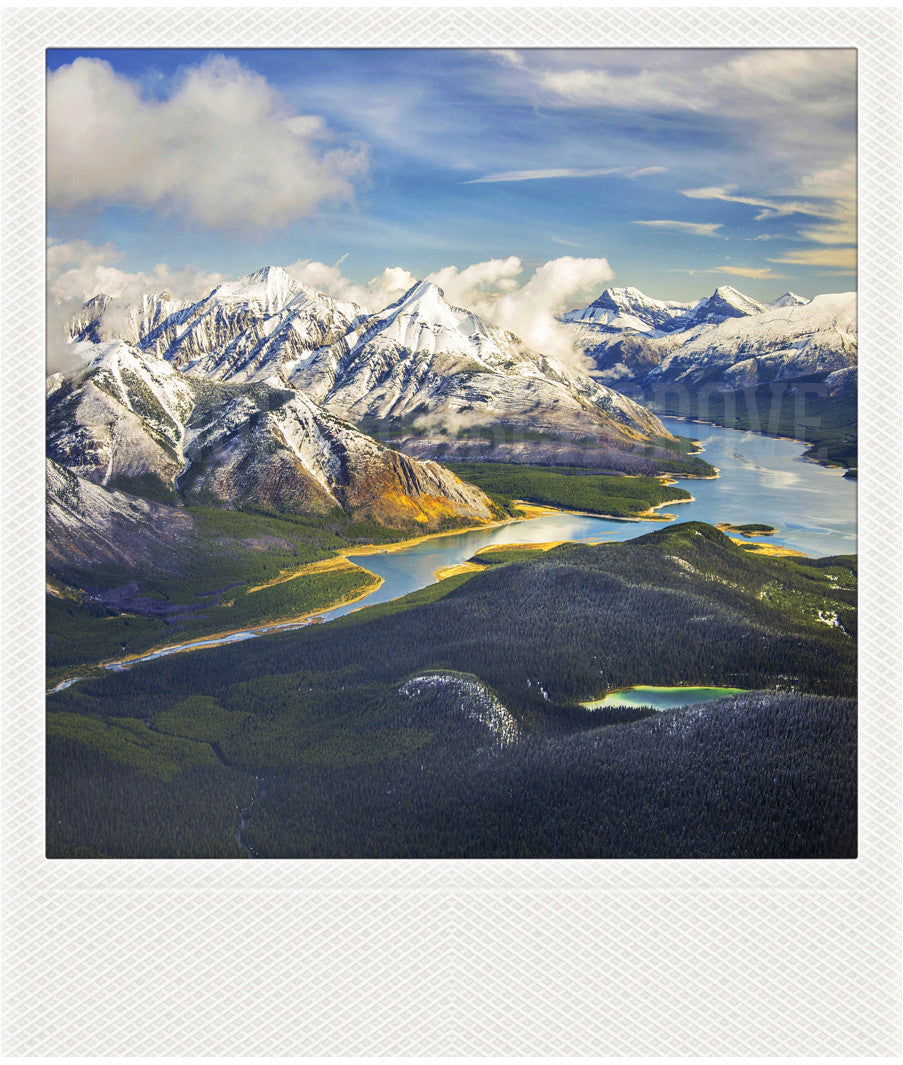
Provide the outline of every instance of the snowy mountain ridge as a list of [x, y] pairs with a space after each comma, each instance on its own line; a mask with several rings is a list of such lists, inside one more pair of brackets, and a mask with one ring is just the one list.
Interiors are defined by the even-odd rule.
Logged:
[[213, 500], [222, 505], [255, 505], [269, 510], [324, 514], [335, 508], [386, 524], [432, 527], [451, 517], [488, 521], [495, 513], [485, 494], [434, 462], [422, 463], [394, 451], [335, 417], [298, 391], [261, 384], [226, 384], [187, 377], [167, 362], [118, 340], [86, 347], [93, 356], [83, 370], [53, 378], [48, 393], [48, 452], [51, 459], [88, 483], [143, 495], [150, 483], [169, 497], [198, 501]]
[[[419, 457], [431, 457], [455, 441], [462, 428], [483, 427], [484, 434], [517, 433], [565, 434], [571, 441], [596, 437], [618, 450], [636, 449], [652, 437], [668, 435], [655, 415], [580, 370], [528, 348], [517, 336], [446, 300], [441, 289], [429, 281], [418, 282], [391, 305], [374, 314], [303, 287], [281, 268], [268, 267], [219, 286], [196, 304], [166, 303], [171, 297], [148, 297], [145, 302], [153, 311], [123, 310], [104, 297], [95, 297], [69, 327], [72, 338], [98, 340], [116, 328], [114, 317], [136, 323], [128, 334], [143, 351], [163, 359], [193, 379], [265, 383], [302, 392], [333, 413], [361, 424], [392, 420], [407, 429], [419, 425], [416, 447]], [[401, 436], [396, 443], [403, 449], [412, 442]], [[465, 448], [470, 455], [478, 445], [472, 441]]]
[[708, 383], [727, 390], [813, 374], [827, 374], [857, 365], [856, 293], [823, 294], [808, 300], [789, 292], [766, 306], [725, 285], [711, 296], [690, 305], [651, 300], [636, 289], [610, 289], [587, 307], [569, 312], [561, 319], [574, 327], [577, 341], [597, 367], [596, 377], [616, 387], [636, 384], [644, 388], [677, 382], [693, 388]]

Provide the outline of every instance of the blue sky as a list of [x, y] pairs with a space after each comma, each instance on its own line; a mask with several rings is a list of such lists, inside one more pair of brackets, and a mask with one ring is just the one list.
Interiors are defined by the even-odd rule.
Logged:
[[73, 297], [78, 287], [137, 276], [192, 287], [271, 263], [328, 266], [334, 294], [353, 293], [392, 266], [417, 277], [494, 262], [508, 265], [481, 273], [482, 292], [524, 284], [541, 265], [564, 257], [596, 264], [572, 271], [574, 300], [611, 284], [635, 286], [657, 298], [692, 299], [727, 283], [766, 301], [789, 289], [806, 296], [855, 288], [855, 53], [850, 51], [557, 51], [277, 50], [255, 51], [122, 50], [48, 53], [48, 232], [52, 245], [50, 283], [65, 275], [59, 294]]

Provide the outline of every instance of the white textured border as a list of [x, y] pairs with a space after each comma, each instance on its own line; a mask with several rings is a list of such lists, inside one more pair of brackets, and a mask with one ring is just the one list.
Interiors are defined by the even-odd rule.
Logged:
[[[3, 24], [2, 353], [4, 717], [3, 721], [4, 963], [6, 1052], [26, 1056], [362, 1055], [885, 1056], [899, 1051], [900, 526], [900, 16], [889, 9], [259, 9], [22, 9], [5, 12]], [[860, 59], [861, 294], [861, 777], [860, 856], [856, 861], [382, 861], [46, 861], [43, 857], [43, 117], [44, 47], [187, 46], [683, 46], [858, 47]]]

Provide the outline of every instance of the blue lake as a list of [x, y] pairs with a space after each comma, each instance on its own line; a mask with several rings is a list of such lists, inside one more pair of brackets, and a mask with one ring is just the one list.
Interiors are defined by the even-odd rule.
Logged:
[[[716, 479], [683, 479], [678, 482], [695, 496], [693, 502], [660, 508], [659, 514], [673, 514], [677, 521], [699, 520], [712, 524], [765, 524], [776, 527], [777, 533], [760, 541], [783, 545], [813, 557], [856, 553], [856, 482], [843, 477], [843, 471], [819, 465], [801, 457], [805, 447], [801, 442], [668, 418], [663, 421], [672, 433], [700, 441], [703, 457], [721, 473]], [[384, 583], [365, 599], [321, 614], [325, 622], [366, 606], [390, 601], [434, 582], [436, 570], [465, 562], [481, 548], [492, 545], [557, 541], [621, 541], [645, 534], [660, 526], [648, 521], [628, 521], [559, 513], [462, 533], [450, 533], [398, 550], [353, 557], [354, 561], [383, 578]], [[149, 654], [137, 661], [148, 661], [168, 654], [240, 640], [275, 631], [274, 625], [221, 638], [206, 639]]]

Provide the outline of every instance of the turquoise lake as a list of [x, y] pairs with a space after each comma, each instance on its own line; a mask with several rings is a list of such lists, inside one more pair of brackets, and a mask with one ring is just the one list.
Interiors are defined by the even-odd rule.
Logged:
[[635, 686], [610, 692], [602, 699], [581, 704], [588, 709], [596, 709], [612, 707], [635, 707], [648, 706], [660, 711], [673, 709], [728, 696], [743, 693], [746, 689], [711, 687], [671, 687]]

